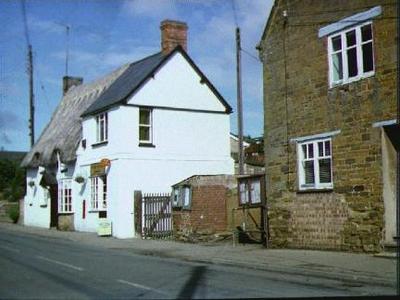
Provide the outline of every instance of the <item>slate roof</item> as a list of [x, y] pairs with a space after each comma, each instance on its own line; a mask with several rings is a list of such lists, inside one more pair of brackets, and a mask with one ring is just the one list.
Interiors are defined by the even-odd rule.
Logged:
[[181, 46], [178, 46], [166, 56], [160, 52], [135, 62], [123, 66], [106, 76], [94, 82], [73, 87], [65, 94], [47, 126], [29, 153], [26, 155], [21, 164], [22, 167], [32, 167], [45, 166], [56, 164], [57, 160], [57, 152], [60, 153], [60, 158], [63, 163], [74, 161], [76, 158], [76, 153], [79, 143], [82, 138], [82, 117], [95, 114], [104, 111], [113, 106], [122, 104], [127, 101], [129, 97], [144, 85], [154, 74], [162, 66], [177, 52], [181, 53], [201, 78], [202, 80], [212, 91], [225, 108], [225, 113], [231, 113], [232, 109], [211, 83], [194, 63]]
[[156, 69], [159, 64], [164, 60], [165, 56], [161, 52], [130, 64], [126, 69], [102, 95], [93, 103], [89, 107], [82, 115], [83, 116], [95, 113], [122, 101], [128, 97], [131, 93], [133, 91], [140, 87], [149, 76], [152, 71]]
[[202, 80], [212, 91], [225, 108], [225, 113], [231, 113], [232, 109], [211, 83], [196, 65], [181, 46], [177, 46], [173, 51], [166, 55], [161, 52], [155, 54], [133, 63], [128, 66], [128, 67], [115, 81], [86, 111], [82, 115], [82, 117], [89, 115], [98, 113], [112, 106], [122, 103], [126, 103], [129, 97], [142, 87], [157, 71], [161, 67], [177, 52], [181, 53], [202, 79]]

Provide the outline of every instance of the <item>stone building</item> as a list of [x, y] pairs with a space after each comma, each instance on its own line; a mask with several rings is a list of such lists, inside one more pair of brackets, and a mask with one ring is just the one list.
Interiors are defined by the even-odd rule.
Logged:
[[269, 208], [270, 242], [276, 247], [343, 250], [376, 252], [394, 244], [395, 227], [396, 153], [386, 134], [385, 128], [396, 122], [396, 75], [398, 34], [396, 30], [396, 1], [372, 0], [332, 1], [316, 0], [286, 1], [276, 0], [257, 48], [263, 63], [265, 127], [265, 159], [267, 196]]

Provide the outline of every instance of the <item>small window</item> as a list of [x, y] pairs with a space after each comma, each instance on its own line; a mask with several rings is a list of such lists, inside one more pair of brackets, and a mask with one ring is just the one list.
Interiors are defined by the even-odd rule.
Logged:
[[150, 144], [152, 144], [152, 110], [150, 109], [144, 108], [140, 108], [139, 111], [139, 143]]
[[299, 177], [300, 190], [311, 189], [324, 189], [333, 187], [332, 176], [332, 167], [331, 144], [331, 138], [317, 140], [301, 143], [298, 146], [298, 155]]
[[96, 176], [91, 178], [91, 210], [94, 211], [99, 211], [106, 210], [107, 208], [107, 178], [106, 174], [101, 176]]
[[72, 180], [70, 179], [63, 179], [58, 182], [58, 205], [59, 203], [58, 212], [61, 213], [71, 213], [72, 211]]
[[367, 23], [346, 30], [328, 37], [329, 43], [328, 49], [329, 59], [329, 71], [330, 85], [331, 87], [342, 84], [348, 83], [374, 74], [373, 40], [372, 27], [372, 23]]
[[97, 143], [106, 142], [108, 139], [108, 115], [107, 113], [103, 113], [96, 116], [96, 141]]

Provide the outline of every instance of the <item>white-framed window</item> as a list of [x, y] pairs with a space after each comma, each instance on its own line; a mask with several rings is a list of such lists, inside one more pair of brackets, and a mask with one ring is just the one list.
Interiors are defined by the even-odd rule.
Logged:
[[72, 179], [68, 178], [70, 179], [63, 179], [59, 180], [58, 185], [58, 212], [61, 213], [69, 213], [73, 212], [72, 207]]
[[329, 73], [330, 87], [355, 81], [366, 77], [373, 76], [375, 67], [374, 64], [373, 41], [372, 22], [367, 22], [345, 30], [339, 33], [332, 34], [328, 38]]
[[96, 116], [96, 141], [97, 143], [106, 142], [108, 139], [108, 115], [105, 111], [105, 113], [102, 113]]
[[139, 108], [139, 143], [152, 144], [152, 110], [148, 108]]
[[306, 141], [298, 144], [298, 162], [299, 186], [300, 190], [313, 189], [329, 189], [333, 188], [332, 171], [332, 155], [331, 138], [325, 138], [311, 141]]
[[97, 176], [91, 177], [91, 202], [90, 209], [93, 211], [102, 211], [107, 209], [107, 178], [106, 174], [101, 176]]

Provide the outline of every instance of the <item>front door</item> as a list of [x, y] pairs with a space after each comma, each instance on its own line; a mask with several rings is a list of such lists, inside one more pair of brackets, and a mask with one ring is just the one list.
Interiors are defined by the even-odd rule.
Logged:
[[57, 184], [54, 184], [50, 185], [50, 200], [51, 204], [50, 211], [51, 216], [50, 217], [50, 227], [57, 227], [58, 225], [58, 186]]

